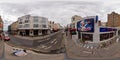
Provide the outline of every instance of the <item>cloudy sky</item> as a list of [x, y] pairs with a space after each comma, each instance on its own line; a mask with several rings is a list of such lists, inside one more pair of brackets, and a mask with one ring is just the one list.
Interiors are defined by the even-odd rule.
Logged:
[[20, 1], [16, 0], [0, 0], [0, 15], [2, 16], [4, 23], [4, 30], [7, 30], [7, 26], [11, 24], [12, 22], [16, 21], [18, 17], [29, 14], [34, 15], [36, 15], [46, 17], [50, 20], [59, 23], [64, 26], [69, 23], [71, 22], [71, 17], [74, 15], [78, 15], [83, 17], [88, 16], [92, 16], [97, 15], [99, 16], [99, 20], [103, 21], [104, 22], [108, 21], [107, 20], [107, 14], [112, 13], [110, 12], [114, 11], [118, 13], [120, 13], [120, 7], [119, 9], [120, 4], [120, 0], [111, 0], [113, 1], [107, 0], [73, 0], [75, 1], [69, 0], [63, 0], [65, 1], [57, 0], [43, 0], [45, 1], [39, 0], [18, 0]]

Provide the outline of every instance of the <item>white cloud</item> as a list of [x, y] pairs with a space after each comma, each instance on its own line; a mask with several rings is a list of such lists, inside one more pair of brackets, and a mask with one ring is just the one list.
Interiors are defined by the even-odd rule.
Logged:
[[[12, 0], [12, 3], [11, 1], [3, 0], [2, 1], [0, 4], [0, 16], [1, 14], [3, 18], [5, 23], [5, 28], [6, 30], [7, 26], [14, 21], [16, 21], [18, 17], [28, 14], [42, 16], [46, 17], [50, 20], [57, 22], [63, 25], [65, 25], [69, 23], [70, 23], [71, 19], [72, 16], [75, 15], [79, 15], [83, 17], [88, 16], [94, 15], [98, 15], [100, 20], [105, 21], [107, 21], [107, 14], [113, 11], [120, 12], [119, 10], [120, 10], [119, 8], [118, 10], [120, 4], [119, 3], [120, 1], [116, 0], [117, 1], [100, 0], [96, 0], [88, 1], [86, 0], [82, 1], [84, 0], [78, 1], [71, 1], [73, 0], [69, 1], [46, 1], [36, 0], [32, 1], [28, 0], [19, 0], [21, 1]], [[8, 23], [9, 21], [10, 23]], [[22, 3], [23, 2], [25, 3]]]

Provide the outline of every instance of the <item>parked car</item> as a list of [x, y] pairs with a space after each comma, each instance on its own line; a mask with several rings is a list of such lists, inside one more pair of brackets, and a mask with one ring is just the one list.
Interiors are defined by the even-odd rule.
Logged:
[[6, 34], [5, 34], [3, 39], [5, 40], [3, 41], [9, 41], [10, 39], [10, 37]]

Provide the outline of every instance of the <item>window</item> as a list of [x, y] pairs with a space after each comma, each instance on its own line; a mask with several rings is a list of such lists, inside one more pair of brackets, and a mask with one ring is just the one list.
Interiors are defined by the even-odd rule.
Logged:
[[82, 34], [82, 40], [83, 42], [88, 41], [93, 41], [93, 35], [91, 34]]
[[22, 24], [22, 19], [19, 18], [19, 24]]
[[44, 28], [48, 27], [46, 25], [42, 25], [43, 29]]
[[25, 20], [25, 23], [28, 23], [29, 21], [30, 20]]
[[22, 28], [22, 25], [19, 25], [19, 28]]
[[34, 24], [33, 27], [39, 27], [39, 24]]
[[34, 22], [38, 22], [39, 18], [38, 17], [34, 17]]
[[34, 19], [34, 22], [38, 22], [38, 19]]
[[21, 23], [22, 21], [22, 19], [18, 18]]
[[27, 15], [26, 18], [28, 21], [30, 17], [30, 15]]
[[104, 34], [100, 34], [100, 41], [102, 41], [113, 37], [114, 35], [114, 33], [106, 33]]
[[42, 18], [41, 23], [46, 23], [47, 21], [47, 19], [46, 18]]
[[28, 25], [30, 24], [25, 24], [24, 26], [25, 28], [30, 26]]
[[19, 24], [22, 24], [22, 22], [19, 22]]

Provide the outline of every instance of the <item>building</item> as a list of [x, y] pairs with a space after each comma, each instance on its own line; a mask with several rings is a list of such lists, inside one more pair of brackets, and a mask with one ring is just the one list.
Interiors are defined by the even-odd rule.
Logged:
[[50, 21], [48, 23], [48, 27], [50, 31], [52, 31], [54, 27], [54, 22]]
[[55, 23], [53, 29], [55, 31], [57, 31], [63, 28], [61, 26], [59, 23]]
[[0, 15], [0, 33], [3, 32], [3, 21]]
[[15, 22], [14, 22], [10, 25], [9, 25], [8, 29], [10, 33], [16, 35], [18, 31], [18, 21], [17, 21]]
[[110, 27], [120, 27], [120, 14], [113, 12], [110, 14], [108, 14], [108, 19], [107, 26]]
[[56, 22], [49, 21], [48, 25], [49, 27], [49, 31], [53, 32], [51, 31], [57, 31], [63, 28], [62, 27], [59, 23], [54, 23]]
[[98, 24], [98, 26], [102, 26], [102, 23], [99, 19]]
[[73, 17], [72, 15], [71, 22], [77, 21], [82, 19], [82, 17], [77, 15], [74, 15]]
[[11, 25], [9, 25], [8, 27], [8, 31], [11, 35]]
[[45, 35], [48, 33], [48, 19], [44, 17], [37, 16], [25, 15], [26, 16], [19, 17], [18, 20], [18, 33], [21, 35], [32, 36]]
[[70, 27], [72, 28], [76, 28], [76, 26], [77, 22], [83, 19], [81, 16], [75, 15], [71, 18], [71, 22]]
[[101, 26], [106, 27], [107, 26], [107, 22], [101, 22]]

